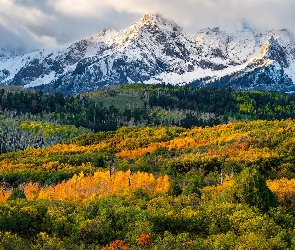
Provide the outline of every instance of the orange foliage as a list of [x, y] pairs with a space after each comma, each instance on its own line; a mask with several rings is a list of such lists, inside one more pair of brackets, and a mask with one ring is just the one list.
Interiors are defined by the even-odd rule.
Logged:
[[124, 149], [120, 151], [120, 152], [115, 155], [118, 157], [123, 158], [127, 157], [132, 159], [140, 157], [146, 154], [147, 153], [151, 153], [155, 151], [156, 149], [160, 148], [164, 148], [170, 151], [172, 150], [176, 150], [183, 149], [190, 147], [195, 147], [206, 144], [210, 141], [206, 140], [196, 140], [192, 138], [186, 137], [180, 137], [182, 138], [177, 138], [172, 140], [168, 142], [164, 142], [152, 143], [148, 146], [144, 148], [140, 148], [133, 150], [126, 150]]
[[266, 159], [277, 158], [280, 156], [276, 153], [271, 151], [270, 149], [266, 148], [250, 148], [247, 150], [241, 150], [237, 149], [234, 153], [234, 151], [231, 152], [231, 156], [230, 160], [237, 162], [243, 161], [244, 162], [250, 162], [252, 163], [258, 161], [262, 159]]
[[[120, 195], [128, 195], [138, 188], [142, 188], [151, 194], [167, 192], [170, 184], [168, 175], [155, 178], [153, 174], [143, 173], [139, 172], [132, 175], [130, 171], [124, 172], [120, 171], [110, 176], [109, 172], [98, 171], [94, 173], [94, 176], [84, 176], [83, 172], [79, 176], [75, 175], [69, 180], [56, 185], [40, 189], [38, 198], [57, 200], [65, 200], [81, 202], [90, 201], [113, 194]], [[25, 190], [33, 190], [36, 194], [36, 190], [32, 188], [32, 184], [28, 184], [25, 188]], [[28, 193], [29, 197], [34, 197], [34, 194]]]
[[9, 190], [4, 190], [3, 187], [0, 187], [0, 202], [3, 202], [7, 200], [11, 193]]
[[171, 140], [167, 146], [167, 149], [170, 150], [177, 150], [186, 148], [190, 147], [194, 147], [202, 145], [204, 145], [210, 141], [206, 140], [195, 140], [194, 138], [186, 137], [178, 137], [180, 138], [176, 138], [172, 140]]
[[141, 234], [139, 238], [137, 239], [138, 245], [147, 246], [151, 244], [153, 240], [153, 235], [149, 234]]
[[29, 200], [33, 200], [37, 198], [39, 196], [40, 188], [38, 183], [33, 183], [31, 182], [25, 185], [24, 186], [24, 192], [25, 194], [27, 199]]
[[242, 142], [240, 146], [241, 148], [241, 150], [245, 150], [249, 149], [249, 144], [246, 142]]
[[[199, 166], [203, 164], [203, 160], [207, 162], [213, 159], [218, 160], [222, 162], [249, 163], [284, 157], [294, 149], [295, 122], [291, 120], [286, 121], [261, 121], [229, 123], [212, 127], [196, 127], [191, 130], [174, 127], [141, 128], [133, 127], [122, 127], [115, 132], [107, 136], [102, 135], [102, 140], [95, 140], [95, 144], [85, 146], [81, 146], [73, 144], [59, 144], [48, 147], [45, 149], [38, 148], [38, 149], [31, 148], [9, 155], [0, 162], [0, 170], [37, 168], [45, 171], [65, 169], [70, 174], [76, 173], [73, 167], [56, 162], [47, 162], [53, 159], [58, 159], [59, 157], [46, 158], [55, 155], [78, 154], [82, 153], [90, 157], [97, 152], [104, 153], [116, 154], [118, 165], [123, 162], [125, 168], [125, 163], [123, 158], [137, 159], [148, 153], [152, 153], [161, 148], [170, 151], [176, 151], [173, 155], [173, 160], [170, 156], [163, 160], [164, 156], [161, 150], [158, 155], [152, 156], [156, 165], [163, 168], [167, 167], [168, 161], [179, 161], [187, 165], [192, 164], [186, 169], [188, 170], [194, 165]], [[133, 164], [134, 160], [129, 162]], [[134, 164], [141, 164], [137, 162]]]
[[3, 159], [1, 162], [0, 161], [1, 166], [3, 169], [8, 168], [9, 164], [10, 166], [11, 160], [8, 158]]
[[103, 247], [102, 250], [128, 250], [129, 248], [129, 244], [127, 244], [122, 240], [116, 240], [112, 242], [111, 242], [109, 247]]

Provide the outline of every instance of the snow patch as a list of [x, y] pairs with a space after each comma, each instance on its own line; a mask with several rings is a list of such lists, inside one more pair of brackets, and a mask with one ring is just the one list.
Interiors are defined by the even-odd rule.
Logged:
[[149, 80], [144, 83], [151, 84], [156, 84], [161, 83], [177, 85], [178, 84], [188, 84], [194, 81], [204, 78], [208, 77], [217, 79], [229, 74], [230, 74], [236, 71], [238, 67], [236, 66], [229, 66], [229, 67], [223, 70], [218, 71], [214, 71], [211, 69], [207, 69], [197, 68], [195, 71], [191, 72], [187, 72], [183, 74], [178, 74], [173, 72], [167, 73], [165, 73], [165, 72], [153, 77]]
[[56, 74], [55, 76], [55, 72], [50, 72], [50, 74], [42, 76], [41, 77], [36, 79], [30, 83], [25, 85], [24, 84], [24, 88], [31, 88], [36, 87], [41, 85], [45, 85], [48, 84], [57, 79]]
[[292, 79], [293, 84], [295, 84], [295, 62], [293, 62], [288, 68], [284, 69], [285, 73], [289, 76], [288, 77]]

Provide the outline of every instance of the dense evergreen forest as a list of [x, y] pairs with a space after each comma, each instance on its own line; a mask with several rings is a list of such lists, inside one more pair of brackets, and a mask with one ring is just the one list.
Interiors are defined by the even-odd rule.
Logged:
[[18, 91], [10, 91], [0, 90], [1, 110], [10, 117], [21, 115], [29, 119], [38, 119], [56, 122], [62, 124], [69, 124], [90, 129], [94, 132], [115, 130], [123, 126], [169, 126], [174, 125], [189, 128], [196, 126], [211, 126], [226, 123], [230, 121], [247, 121], [260, 119], [269, 120], [295, 118], [295, 95], [276, 92], [248, 91], [234, 91], [230, 89], [198, 88], [190, 86], [128, 84], [117, 87], [74, 96], [64, 96], [59, 93], [51, 94], [46, 94], [42, 92]]
[[295, 124], [295, 95], [281, 93], [250, 91], [233, 91], [229, 89], [201, 89], [189, 86], [149, 85], [131, 84], [74, 96], [17, 90], [1, 90], [0, 159], [0, 249], [102, 249], [106, 250], [127, 249], [295, 249]]

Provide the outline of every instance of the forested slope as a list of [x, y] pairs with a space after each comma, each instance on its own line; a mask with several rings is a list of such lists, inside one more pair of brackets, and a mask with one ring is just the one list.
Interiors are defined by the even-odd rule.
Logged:
[[123, 126], [152, 126], [169, 126], [174, 125], [189, 128], [196, 126], [210, 126], [227, 123], [231, 121], [268, 120], [295, 118], [295, 95], [276, 92], [248, 91], [234, 91], [229, 89], [199, 88], [188, 86], [156, 85], [128, 84], [117, 87], [74, 96], [64, 96], [58, 93], [52, 94], [46, 94], [40, 92], [0, 90], [0, 107], [4, 116], [10, 118], [20, 116], [24, 119], [29, 119], [50, 121], [62, 124], [69, 124], [90, 129], [95, 132], [114, 130]]
[[[290, 118], [294, 113], [294, 96], [280, 93], [260, 92], [237, 92], [229, 90], [203, 89], [185, 87], [126, 85], [116, 89], [110, 89], [72, 97], [65, 97], [58, 94], [48, 95], [38, 92], [3, 91], [1, 98], [9, 103], [6, 107], [2, 106], [0, 172], [0, 249], [200, 249], [295, 249], [295, 243], [295, 198], [295, 120]], [[20, 111], [16, 103], [19, 98], [27, 100]], [[108, 114], [105, 120], [98, 118], [102, 109]], [[37, 104], [38, 112], [32, 112], [32, 103]], [[46, 102], [53, 97], [52, 105]], [[12, 149], [4, 145], [16, 145]]]

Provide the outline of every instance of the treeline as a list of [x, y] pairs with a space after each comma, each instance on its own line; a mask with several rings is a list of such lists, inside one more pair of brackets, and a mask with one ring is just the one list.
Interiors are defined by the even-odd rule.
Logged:
[[50, 94], [46, 94], [41, 91], [36, 92], [22, 91], [6, 92], [3, 88], [0, 91], [0, 96], [2, 112], [9, 117], [17, 117], [26, 115], [27, 119], [43, 120], [48, 121], [52, 121], [63, 124], [69, 124], [81, 127], [89, 128], [95, 131], [115, 130], [117, 127], [117, 120], [116, 118], [119, 114], [118, 110], [113, 107], [107, 108], [103, 107], [100, 103], [97, 103], [86, 97], [80, 95], [76, 96], [64, 96], [60, 93]]
[[276, 92], [244, 91], [234, 91], [230, 89], [198, 88], [190, 86], [128, 84], [111, 89], [107, 89], [81, 95], [71, 96], [64, 96], [59, 93], [51, 94], [46, 94], [42, 92], [18, 91], [10, 91], [0, 90], [1, 110], [9, 116], [25, 115], [29, 118], [48, 120], [64, 124], [71, 124], [76, 126], [88, 128], [95, 132], [102, 131], [111, 131], [123, 126], [169, 126], [174, 125], [189, 128], [196, 126], [211, 126], [226, 123], [230, 121], [245, 121], [261, 119], [268, 120], [295, 118], [295, 95]]

